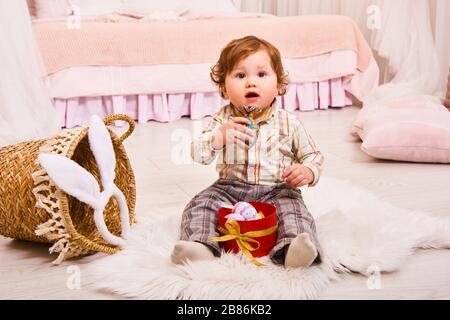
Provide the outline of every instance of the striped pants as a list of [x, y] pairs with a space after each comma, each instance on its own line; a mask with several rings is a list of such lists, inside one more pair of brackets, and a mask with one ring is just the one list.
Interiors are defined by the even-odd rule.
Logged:
[[300, 189], [291, 188], [286, 182], [273, 185], [262, 185], [250, 184], [237, 180], [220, 179], [195, 196], [186, 206], [183, 213], [181, 225], [181, 240], [200, 242], [210, 247], [215, 256], [220, 256], [221, 251], [218, 243], [211, 241], [211, 237], [220, 235], [217, 230], [219, 202], [234, 204], [239, 201], [254, 201], [271, 203], [276, 207], [278, 224], [278, 239], [270, 254], [271, 260], [277, 264], [283, 264], [287, 249], [292, 240], [298, 235], [307, 232], [319, 253], [314, 263], [320, 262], [320, 247], [317, 238], [315, 223], [313, 218], [304, 204]]

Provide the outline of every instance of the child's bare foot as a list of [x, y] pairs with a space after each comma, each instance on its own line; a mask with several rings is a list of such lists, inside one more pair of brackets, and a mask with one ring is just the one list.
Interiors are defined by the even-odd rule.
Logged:
[[315, 246], [311, 241], [309, 235], [306, 233], [302, 233], [295, 238], [291, 243], [286, 254], [285, 261], [284, 263], [285, 267], [298, 268], [306, 268], [310, 266], [313, 262], [317, 256], [317, 250]]
[[188, 260], [192, 261], [205, 260], [214, 260], [214, 255], [210, 249], [207, 246], [197, 242], [186, 241], [180, 240], [175, 245], [171, 255], [171, 259], [174, 264], [183, 264]]

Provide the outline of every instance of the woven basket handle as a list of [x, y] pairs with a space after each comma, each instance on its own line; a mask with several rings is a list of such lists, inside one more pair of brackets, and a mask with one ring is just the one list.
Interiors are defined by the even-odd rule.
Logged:
[[122, 143], [125, 139], [129, 137], [134, 130], [135, 128], [135, 123], [133, 119], [128, 116], [124, 114], [117, 114], [113, 115], [109, 115], [103, 118], [103, 122], [107, 125], [111, 125], [114, 121], [118, 120], [122, 120], [128, 122], [129, 126], [126, 132], [125, 132], [118, 138], [120, 143]]

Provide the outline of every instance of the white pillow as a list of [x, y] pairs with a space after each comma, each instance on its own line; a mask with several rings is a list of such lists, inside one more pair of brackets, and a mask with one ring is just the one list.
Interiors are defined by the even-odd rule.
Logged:
[[130, 12], [137, 13], [143, 16], [157, 12], [172, 12], [180, 14], [186, 12], [193, 15], [200, 15], [203, 13], [234, 13], [239, 11], [233, 4], [231, 0], [191, 0], [187, 1], [177, 0], [35, 0], [36, 18], [55, 18], [67, 16], [72, 13], [76, 15], [87, 16], [95, 16], [109, 14], [116, 12]]
[[187, 1], [175, 0], [123, 0], [122, 11], [134, 12], [143, 15], [148, 15], [157, 12], [172, 12], [181, 14], [186, 12], [192, 15], [200, 15], [204, 13], [234, 13], [239, 11], [234, 5], [231, 0], [191, 0]]
[[148, 15], [157, 12], [170, 12], [181, 13], [187, 10], [189, 6], [191, 1], [171, 0], [122, 0], [121, 12], [130, 12], [137, 13], [143, 15]]
[[188, 3], [189, 13], [191, 14], [212, 13], [210, 12], [225, 13], [234, 13], [239, 11], [234, 5], [231, 0], [189, 0]]
[[68, 9], [69, 5], [67, 0], [35, 0], [34, 3], [35, 16], [39, 19], [58, 18], [67, 16], [71, 13]]
[[88, 16], [95, 16], [109, 14], [116, 12], [122, 8], [122, 0], [69, 0], [70, 7], [73, 11], [75, 15]]

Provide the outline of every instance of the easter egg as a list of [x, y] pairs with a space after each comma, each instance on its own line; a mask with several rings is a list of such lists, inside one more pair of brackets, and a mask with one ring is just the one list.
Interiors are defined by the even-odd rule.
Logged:
[[233, 219], [238, 221], [242, 221], [245, 220], [243, 216], [242, 216], [238, 214], [232, 213], [225, 216], [226, 219]]
[[245, 220], [248, 220], [252, 218], [257, 217], [257, 212], [255, 208], [250, 204], [246, 202], [240, 202], [236, 203], [233, 209], [234, 214], [235, 214], [242, 216]]

